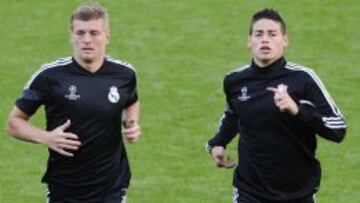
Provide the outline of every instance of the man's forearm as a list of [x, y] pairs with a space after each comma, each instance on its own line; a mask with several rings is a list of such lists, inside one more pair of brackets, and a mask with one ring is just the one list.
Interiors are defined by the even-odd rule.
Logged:
[[18, 139], [29, 142], [36, 143], [43, 143], [43, 139], [47, 134], [48, 132], [44, 130], [38, 128], [29, 123], [29, 117], [27, 116], [18, 109], [15, 107], [13, 111], [10, 113], [6, 126], [6, 130], [8, 134]]
[[139, 121], [140, 105], [138, 101], [137, 102], [133, 104], [125, 109], [124, 108], [123, 117], [123, 122], [126, 127], [131, 127], [133, 125], [138, 123]]

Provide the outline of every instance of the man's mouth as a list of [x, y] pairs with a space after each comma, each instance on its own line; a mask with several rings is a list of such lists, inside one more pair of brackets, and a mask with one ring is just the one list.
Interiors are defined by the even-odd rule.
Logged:
[[87, 48], [82, 48], [83, 51], [93, 51], [95, 49], [91, 48], [85, 47]]
[[272, 49], [268, 46], [263, 46], [259, 48], [261, 49], [259, 50], [265, 51], [269, 51]]

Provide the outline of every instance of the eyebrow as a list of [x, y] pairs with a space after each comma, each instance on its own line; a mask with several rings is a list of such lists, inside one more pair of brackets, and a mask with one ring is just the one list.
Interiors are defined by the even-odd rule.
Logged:
[[278, 30], [270, 29], [268, 30], [254, 30], [254, 32], [262, 32], [260, 33], [265, 32], [278, 32]]

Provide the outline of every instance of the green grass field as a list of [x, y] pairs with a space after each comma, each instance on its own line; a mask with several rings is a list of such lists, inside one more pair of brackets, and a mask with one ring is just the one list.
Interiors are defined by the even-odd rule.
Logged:
[[[139, 143], [127, 146], [134, 175], [128, 195], [128, 203], [214, 203], [231, 202], [232, 186], [232, 170], [218, 169], [214, 167], [209, 155], [204, 152], [203, 145], [215, 132], [224, 108], [224, 97], [222, 91], [222, 80], [226, 73], [249, 62], [250, 55], [246, 47], [246, 41], [250, 18], [253, 13], [265, 7], [273, 7], [280, 11], [288, 25], [290, 44], [286, 53], [287, 59], [313, 68], [320, 76], [348, 121], [348, 131], [346, 139], [340, 144], [331, 143], [320, 138], [317, 153], [323, 168], [323, 177], [320, 190], [317, 195], [318, 203], [360, 203], [360, 141], [359, 137], [360, 125], [356, 120], [360, 115], [360, 76], [359, 57], [360, 50], [359, 35], [360, 2], [356, 0], [321, 0], [317, 1], [305, 0], [301, 1], [273, 0], [269, 1], [211, 0], [102, 0], [103, 5], [107, 7], [111, 15], [112, 41], [108, 50], [111, 55], [132, 63], [137, 69], [139, 90], [142, 107], [142, 137]], [[0, 0], [0, 18], [2, 22], [0, 32], [0, 136], [0, 203], [37, 203], [45, 201], [45, 186], [39, 182], [46, 166], [47, 150], [42, 146], [21, 142], [6, 135], [3, 128], [6, 118], [21, 90], [34, 71], [43, 63], [52, 61], [58, 57], [71, 55], [71, 48], [68, 37], [68, 25], [70, 12], [82, 1], [76, 0], [47, 1], [43, 0]], [[40, 127], [45, 125], [43, 109], [31, 121]], [[229, 147], [230, 154], [236, 158], [235, 139]]]

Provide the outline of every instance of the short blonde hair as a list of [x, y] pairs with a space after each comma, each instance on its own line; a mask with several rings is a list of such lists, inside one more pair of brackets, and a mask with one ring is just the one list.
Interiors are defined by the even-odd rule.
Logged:
[[104, 19], [105, 21], [106, 27], [109, 28], [109, 15], [106, 9], [97, 3], [95, 2], [87, 2], [75, 9], [75, 10], [72, 14], [70, 20], [70, 24], [71, 30], [73, 27], [73, 21], [76, 20], [87, 21], [100, 19]]

